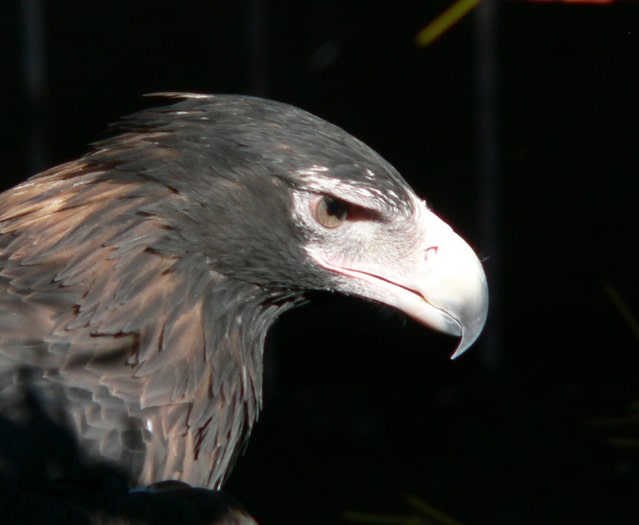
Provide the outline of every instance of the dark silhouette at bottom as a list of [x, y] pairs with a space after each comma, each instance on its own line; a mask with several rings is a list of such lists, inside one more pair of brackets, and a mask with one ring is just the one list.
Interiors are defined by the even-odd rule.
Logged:
[[131, 483], [125, 474], [112, 465], [91, 463], [84, 460], [72, 435], [65, 427], [53, 421], [43, 412], [34, 396], [27, 391], [20, 406], [3, 407], [0, 418], [0, 521], [6, 525], [126, 525], [130, 524], [141, 525], [177, 524], [182, 525], [250, 525], [256, 523], [237, 501], [223, 492], [196, 488], [177, 481], [164, 481], [143, 489], [130, 490]]

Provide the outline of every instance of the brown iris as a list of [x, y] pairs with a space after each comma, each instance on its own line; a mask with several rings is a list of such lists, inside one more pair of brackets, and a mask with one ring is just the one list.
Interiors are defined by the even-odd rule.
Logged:
[[315, 211], [315, 216], [317, 220], [323, 227], [331, 229], [338, 227], [348, 218], [348, 209], [349, 205], [345, 202], [326, 195], [318, 200]]

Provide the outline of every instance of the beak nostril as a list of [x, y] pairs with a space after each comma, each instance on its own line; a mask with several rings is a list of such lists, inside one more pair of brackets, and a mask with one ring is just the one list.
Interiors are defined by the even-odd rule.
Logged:
[[430, 246], [432, 247], [428, 247], [425, 251], [425, 255], [424, 260], [427, 261], [431, 257], [433, 257], [437, 255], [439, 247], [437, 246]]

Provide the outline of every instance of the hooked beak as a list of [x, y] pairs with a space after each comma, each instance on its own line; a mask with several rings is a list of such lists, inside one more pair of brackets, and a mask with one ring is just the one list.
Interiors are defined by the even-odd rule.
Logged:
[[486, 278], [482, 265], [472, 248], [440, 218], [428, 210], [428, 242], [423, 263], [402, 285], [419, 296], [423, 301], [400, 301], [399, 308], [418, 321], [439, 331], [460, 337], [458, 345], [451, 358], [456, 358], [467, 350], [479, 336], [485, 323], [488, 310], [489, 296]]
[[396, 308], [417, 321], [434, 329], [460, 338], [458, 345], [451, 358], [456, 358], [468, 349], [480, 335], [487, 317], [489, 296], [486, 278], [482, 265], [472, 248], [441, 219], [426, 207], [421, 200], [419, 212], [419, 240], [403, 254], [396, 254], [391, 262], [381, 262], [364, 258], [359, 260], [332, 260], [320, 254], [314, 254], [314, 258], [322, 266], [342, 276], [342, 290], [380, 302]]
[[426, 207], [426, 203], [415, 198], [415, 219], [404, 227], [407, 242], [387, 243], [374, 251], [359, 253], [355, 256], [335, 256], [323, 250], [309, 250], [310, 254], [319, 265], [337, 274], [340, 290], [395, 307], [420, 323], [445, 333], [459, 337], [459, 342], [451, 358], [456, 358], [466, 351], [475, 341], [483, 329], [488, 311], [488, 286], [482, 265], [472, 248], [446, 223]]

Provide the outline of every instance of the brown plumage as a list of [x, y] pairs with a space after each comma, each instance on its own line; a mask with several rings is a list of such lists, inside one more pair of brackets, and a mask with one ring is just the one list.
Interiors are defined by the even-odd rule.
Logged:
[[[221, 311], [212, 315], [207, 303], [226, 300], [227, 288], [221, 277], [205, 266], [199, 253], [173, 256], [153, 247], [166, 239], [172, 227], [160, 216], [146, 210], [175, 195], [170, 188], [137, 182], [112, 182], [79, 161], [45, 173], [5, 195], [0, 206], [0, 251], [3, 261], [0, 282], [1, 325], [3, 358], [2, 401], [14, 404], [12, 389], [21, 385], [5, 376], [15, 373], [14, 365], [42, 371], [42, 376], [27, 374], [29, 387], [47, 392], [43, 400], [50, 412], [70, 421], [88, 454], [129, 466], [141, 485], [164, 479], [185, 479], [198, 486], [218, 485], [233, 458], [233, 447], [241, 438], [246, 422], [254, 422], [259, 408], [260, 368], [249, 351], [243, 356], [241, 327]], [[260, 313], [270, 320], [279, 308], [271, 305]], [[229, 302], [242, 301], [234, 289]], [[251, 286], [237, 292], [252, 295]], [[247, 314], [251, 313], [251, 301], [247, 297]], [[198, 461], [212, 467], [203, 470]]]

